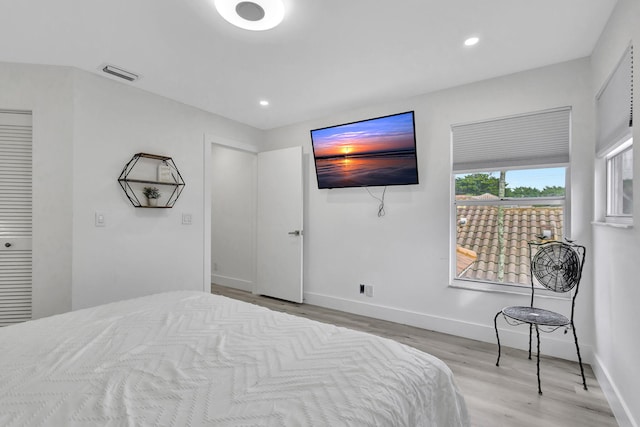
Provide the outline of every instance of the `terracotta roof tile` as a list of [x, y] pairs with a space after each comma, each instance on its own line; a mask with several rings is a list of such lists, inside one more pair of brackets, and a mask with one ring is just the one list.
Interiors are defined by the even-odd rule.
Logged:
[[[536, 206], [522, 207], [512, 207], [504, 206], [504, 239], [506, 243], [505, 254], [504, 277], [505, 282], [529, 285], [529, 263], [528, 242], [534, 240], [545, 230], [550, 230], [552, 239], [560, 239], [563, 234], [563, 207], [540, 207]], [[477, 253], [477, 259], [460, 275], [458, 270], [459, 277], [480, 280], [497, 281], [499, 264], [499, 247], [497, 226], [498, 206], [457, 206], [457, 246]], [[490, 195], [474, 196], [483, 200], [497, 199]], [[457, 200], [472, 200], [470, 196], [457, 196]], [[467, 221], [460, 221], [463, 217]]]
[[477, 254], [473, 251], [464, 248], [460, 246], [457, 246], [456, 257], [456, 273], [459, 277], [467, 268], [471, 267], [477, 258]]

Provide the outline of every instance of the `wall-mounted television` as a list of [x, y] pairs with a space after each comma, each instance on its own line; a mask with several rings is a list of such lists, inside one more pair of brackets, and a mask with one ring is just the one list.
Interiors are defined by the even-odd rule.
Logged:
[[384, 186], [418, 184], [414, 111], [401, 113], [312, 130], [311, 135], [318, 185], [318, 189], [372, 186]]

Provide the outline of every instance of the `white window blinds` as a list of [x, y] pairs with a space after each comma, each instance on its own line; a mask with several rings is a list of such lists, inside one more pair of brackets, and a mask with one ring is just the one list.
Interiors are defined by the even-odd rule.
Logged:
[[617, 66], [596, 97], [597, 125], [596, 155], [602, 156], [611, 148], [628, 135], [633, 121], [633, 47], [631, 44], [625, 51]]
[[477, 170], [498, 170], [509, 167], [552, 165], [561, 165], [569, 162], [570, 128], [571, 107], [567, 107], [466, 124], [452, 125], [453, 165], [453, 172], [459, 172]]

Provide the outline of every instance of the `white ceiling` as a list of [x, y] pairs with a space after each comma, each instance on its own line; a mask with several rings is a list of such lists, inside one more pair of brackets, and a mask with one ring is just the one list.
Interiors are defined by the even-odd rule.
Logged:
[[[287, 11], [283, 23], [275, 29], [261, 32], [250, 32], [233, 27], [218, 15], [211, 0], [5, 0], [0, 3], [0, 61], [71, 66], [103, 75], [99, 66], [109, 63], [141, 75], [141, 79], [130, 85], [263, 129], [269, 129], [375, 103], [384, 102], [590, 55], [617, 0], [283, 0]], [[463, 47], [463, 40], [472, 35], [480, 36], [480, 43], [474, 48]], [[262, 98], [270, 100], [270, 107], [261, 107], [257, 102]]]

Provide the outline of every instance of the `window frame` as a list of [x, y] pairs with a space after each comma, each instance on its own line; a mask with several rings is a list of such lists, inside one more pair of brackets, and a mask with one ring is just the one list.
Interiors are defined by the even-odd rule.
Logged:
[[[613, 187], [617, 183], [612, 179], [614, 171], [611, 166], [614, 160], [629, 151], [633, 154], [633, 137], [630, 132], [622, 138], [618, 143], [614, 145], [603, 155], [605, 172], [604, 213], [605, 223], [633, 225], [633, 211], [629, 214], [612, 213], [613, 197]], [[632, 180], [633, 183], [633, 175]]]
[[[488, 169], [458, 170], [451, 170], [450, 211], [450, 278], [449, 287], [480, 291], [530, 295], [531, 284], [523, 285], [512, 283], [503, 283], [473, 279], [456, 277], [457, 243], [457, 206], [463, 203], [467, 206], [504, 206], [531, 205], [532, 203], [556, 206], [563, 206], [563, 236], [556, 236], [556, 239], [561, 240], [571, 235], [571, 208], [570, 163], [553, 163], [548, 164], [506, 167], [499, 168], [505, 171], [565, 168], [565, 196], [522, 198], [506, 197], [496, 200], [471, 200], [457, 201], [455, 187], [456, 175], [472, 173], [487, 173], [496, 172], [496, 168]], [[536, 287], [536, 294], [542, 296], [558, 299], [565, 300], [570, 298], [570, 293], [564, 294], [559, 294], [540, 287]]]

